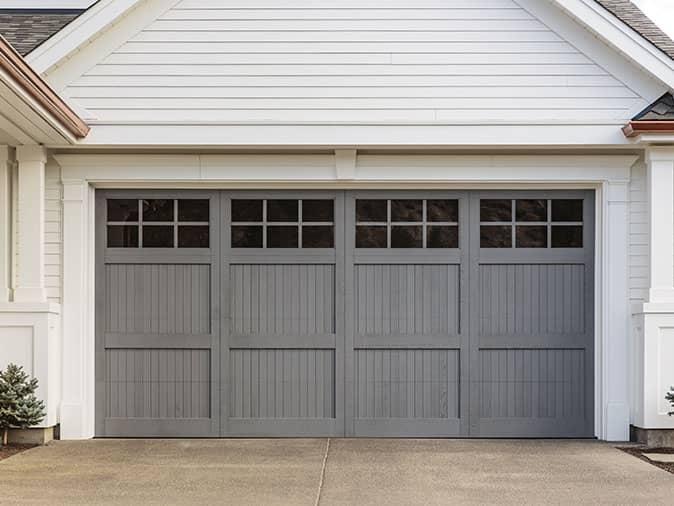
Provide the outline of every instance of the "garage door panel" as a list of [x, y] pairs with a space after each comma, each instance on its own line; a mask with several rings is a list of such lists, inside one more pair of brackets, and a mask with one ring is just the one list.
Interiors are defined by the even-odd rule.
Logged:
[[302, 336], [332, 334], [335, 330], [334, 298], [335, 288], [335, 266], [326, 264], [313, 265], [299, 264], [275, 264], [252, 265], [232, 265], [230, 269], [232, 333], [236, 335], [281, 335]]
[[333, 350], [318, 349], [231, 349], [230, 354], [231, 387], [230, 400], [230, 417], [235, 418], [295, 419], [315, 418], [322, 419], [335, 417], [335, 359]]
[[585, 310], [587, 306], [585, 284], [585, 264], [488, 264], [479, 266], [480, 336], [536, 336], [556, 334], [585, 334]]
[[459, 331], [459, 265], [409, 264], [366, 264], [355, 266], [355, 291], [354, 304], [356, 319], [356, 335], [361, 336], [382, 336], [405, 335], [415, 336], [442, 335], [456, 336]]

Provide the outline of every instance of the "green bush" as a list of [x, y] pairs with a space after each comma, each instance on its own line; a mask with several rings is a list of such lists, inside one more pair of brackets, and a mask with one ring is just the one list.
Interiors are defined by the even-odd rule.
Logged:
[[39, 423], [45, 418], [44, 403], [34, 395], [38, 385], [37, 379], [28, 377], [23, 368], [10, 363], [5, 371], [0, 372], [0, 431], [2, 431], [2, 446], [7, 444], [8, 429], [13, 428], [20, 428], [24, 429]]

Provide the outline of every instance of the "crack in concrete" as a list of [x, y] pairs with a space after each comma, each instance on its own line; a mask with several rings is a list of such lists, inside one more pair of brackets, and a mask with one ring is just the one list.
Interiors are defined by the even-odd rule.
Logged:
[[319, 506], [320, 502], [321, 495], [323, 487], [327, 462], [331, 439], [329, 437], [327, 440], [326, 447], [323, 459], [321, 472], [319, 482], [317, 494], [316, 499], [314, 505]]

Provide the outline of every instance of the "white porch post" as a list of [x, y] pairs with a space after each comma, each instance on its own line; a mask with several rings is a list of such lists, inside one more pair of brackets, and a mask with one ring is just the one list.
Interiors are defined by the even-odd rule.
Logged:
[[0, 146], [0, 302], [8, 302], [11, 298], [11, 257], [12, 253], [11, 216], [11, 173], [13, 169], [13, 149], [8, 146]]
[[16, 287], [14, 291], [14, 302], [46, 302], [46, 295], [44, 275], [44, 245], [45, 185], [45, 165], [47, 158], [46, 150], [40, 146], [19, 146], [17, 150], [18, 172], [18, 202], [17, 219], [18, 236], [17, 245], [18, 257], [16, 277]]
[[93, 322], [89, 317], [87, 309], [93, 297], [91, 292], [93, 273], [89, 270], [91, 248], [88, 247], [90, 220], [88, 216], [90, 195], [88, 184], [83, 180], [63, 179], [63, 186], [63, 281], [63, 381], [61, 433], [63, 439], [76, 439], [94, 437], [94, 405], [93, 392], [95, 383], [94, 370]]

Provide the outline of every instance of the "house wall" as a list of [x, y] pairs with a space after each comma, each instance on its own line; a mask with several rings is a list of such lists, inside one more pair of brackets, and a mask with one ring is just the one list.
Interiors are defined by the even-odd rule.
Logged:
[[[554, 29], [513, 0], [481, 0], [450, 2], [438, 0], [380, 2], [370, 1], [341, 1], [339, 7], [300, 0], [279, 3], [262, 0], [228, 2], [219, 5], [203, 0], [183, 0], [173, 7], [154, 14], [145, 27], [109, 52], [101, 52], [77, 75], [69, 76], [64, 92], [96, 122], [232, 122], [411, 123], [415, 124], [461, 122], [576, 122], [621, 124], [654, 99], [660, 87], [624, 63], [617, 66], [607, 48], [591, 38], [568, 20]], [[629, 75], [640, 76], [628, 83], [623, 80]], [[63, 76], [53, 76], [55, 81], [64, 81]], [[558, 11], [548, 15], [564, 18]]]

